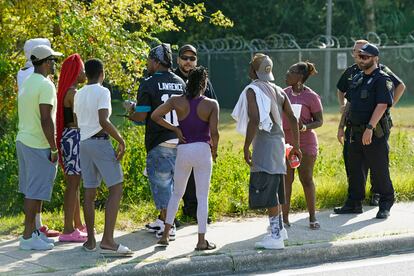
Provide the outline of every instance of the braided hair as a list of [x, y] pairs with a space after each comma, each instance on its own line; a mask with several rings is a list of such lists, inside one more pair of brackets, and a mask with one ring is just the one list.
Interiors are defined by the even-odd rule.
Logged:
[[199, 92], [203, 92], [206, 88], [206, 80], [208, 77], [208, 72], [206, 68], [202, 66], [198, 66], [200, 67], [196, 67], [189, 72], [188, 77], [188, 82], [186, 88], [185, 97], [186, 95], [187, 99], [192, 99], [196, 97], [202, 93]]
[[300, 62], [296, 63], [296, 67], [298, 71], [299, 74], [303, 75], [303, 83], [305, 83], [309, 76], [317, 74], [318, 72], [316, 69], [315, 64], [312, 63], [308, 61], [304, 61], [306, 62]]

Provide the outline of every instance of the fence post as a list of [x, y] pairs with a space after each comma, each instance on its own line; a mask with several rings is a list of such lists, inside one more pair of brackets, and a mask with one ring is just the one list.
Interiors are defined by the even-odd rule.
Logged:
[[331, 51], [330, 47], [332, 47], [331, 43], [332, 21], [332, 0], [327, 0], [327, 10], [326, 29], [326, 33], [327, 47], [325, 50], [325, 69], [324, 67], [325, 72], [324, 77], [324, 98], [326, 102], [330, 101], [330, 89], [331, 67]]

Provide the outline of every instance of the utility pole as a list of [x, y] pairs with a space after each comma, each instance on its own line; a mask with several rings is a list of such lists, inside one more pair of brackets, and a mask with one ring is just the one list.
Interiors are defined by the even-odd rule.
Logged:
[[370, 32], [376, 32], [375, 15], [374, 0], [365, 0], [365, 7], [364, 7], [366, 15], [365, 26], [365, 30], [367, 33]]
[[330, 93], [330, 89], [331, 69], [331, 53], [330, 42], [332, 34], [332, 0], [327, 0], [327, 8], [326, 29], [327, 47], [325, 50], [325, 64], [324, 73], [325, 71], [324, 78], [324, 97], [325, 101], [329, 101], [331, 97], [329, 96], [333, 93]]

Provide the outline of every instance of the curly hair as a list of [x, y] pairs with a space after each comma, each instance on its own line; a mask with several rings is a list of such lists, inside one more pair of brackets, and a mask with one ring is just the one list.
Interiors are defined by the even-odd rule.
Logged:
[[200, 67], [196, 67], [189, 72], [188, 77], [188, 82], [186, 88], [185, 96], [189, 99], [192, 99], [196, 97], [200, 94], [200, 92], [205, 90], [206, 88], [206, 79], [208, 79], [208, 73], [207, 69], [202, 66], [198, 66]]

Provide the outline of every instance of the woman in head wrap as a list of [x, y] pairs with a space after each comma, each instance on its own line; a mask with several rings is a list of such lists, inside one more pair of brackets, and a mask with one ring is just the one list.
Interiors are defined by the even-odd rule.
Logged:
[[80, 185], [81, 173], [79, 161], [79, 153], [80, 133], [73, 112], [74, 97], [79, 83], [83, 83], [86, 79], [83, 62], [79, 54], [73, 54], [64, 60], [61, 70], [58, 85], [58, 99], [56, 125], [57, 137], [57, 145], [59, 152], [60, 165], [62, 166], [67, 184], [64, 199], [64, 228], [63, 233], [59, 237], [59, 241], [64, 242], [84, 242], [87, 240], [86, 227], [82, 223], [80, 217], [79, 187]]

